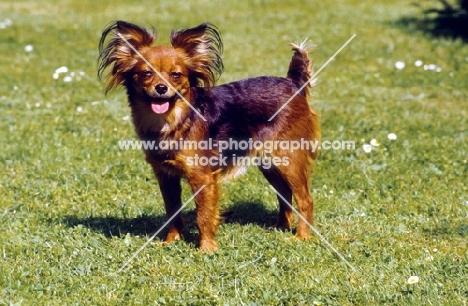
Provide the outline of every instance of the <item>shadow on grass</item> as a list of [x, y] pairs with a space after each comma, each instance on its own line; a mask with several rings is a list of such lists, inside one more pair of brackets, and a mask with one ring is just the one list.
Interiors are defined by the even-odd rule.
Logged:
[[423, 232], [428, 235], [433, 236], [444, 236], [451, 237], [456, 236], [467, 237], [468, 235], [468, 224], [456, 224], [447, 222], [443, 222], [441, 226], [429, 228], [423, 228]]
[[[152, 235], [163, 225], [166, 220], [166, 216], [148, 216], [145, 215], [134, 218], [126, 218], [110, 216], [95, 216], [82, 218], [74, 216], [66, 216], [64, 219], [65, 224], [70, 227], [83, 226], [102, 233], [106, 236], [109, 237], [126, 235], [128, 233], [132, 235]], [[158, 237], [164, 237], [164, 233], [160, 233]]]
[[421, 17], [406, 17], [399, 19], [396, 23], [397, 25], [402, 26], [410, 30], [415, 30], [425, 32], [437, 37], [443, 37], [455, 39], [459, 38], [468, 43], [468, 1], [464, 0], [460, 1], [460, 7], [449, 6], [445, 1], [441, 1], [444, 5], [444, 7], [440, 9], [428, 9], [423, 11]]
[[277, 215], [277, 211], [272, 211], [267, 209], [262, 203], [254, 202], [236, 202], [227, 210], [221, 213], [225, 219], [224, 218], [224, 223], [228, 224], [232, 223], [236, 223], [241, 225], [254, 224], [264, 228], [270, 228], [275, 224]]
[[[166, 215], [155, 216], [143, 215], [134, 218], [130, 218], [111, 216], [94, 216], [82, 218], [75, 216], [66, 216], [63, 221], [68, 227], [84, 226], [95, 231], [103, 233], [106, 237], [121, 236], [128, 234], [136, 236], [151, 236], [161, 228], [167, 220]], [[267, 210], [261, 203], [245, 202], [236, 203], [227, 210], [221, 212], [223, 219], [223, 223], [236, 223], [241, 225], [254, 224], [258, 225], [264, 228], [268, 228], [272, 226], [276, 219], [276, 212]], [[195, 242], [197, 239], [197, 234], [192, 231], [196, 229], [196, 214], [195, 210], [183, 211], [183, 216], [186, 228], [184, 232], [184, 239], [188, 242]], [[156, 237], [163, 240], [168, 229], [164, 228]]]

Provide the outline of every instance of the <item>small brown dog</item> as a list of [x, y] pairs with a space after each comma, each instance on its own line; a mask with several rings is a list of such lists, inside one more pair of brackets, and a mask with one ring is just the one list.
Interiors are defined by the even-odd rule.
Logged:
[[[106, 28], [100, 40], [99, 79], [108, 67], [106, 92], [121, 85], [126, 89], [136, 132], [142, 141], [153, 141], [160, 149], [145, 149], [146, 160], [152, 167], [160, 187], [168, 217], [173, 217], [165, 242], [170, 242], [181, 239], [183, 222], [180, 212], [174, 216], [181, 208], [181, 179], [186, 178], [196, 196], [196, 220], [200, 235], [199, 249], [206, 251], [216, 250], [217, 245], [214, 239], [219, 221], [218, 200], [219, 196], [218, 183], [223, 178], [235, 176], [247, 161], [257, 165], [268, 181], [279, 192], [279, 213], [276, 227], [290, 230], [294, 218], [292, 209], [289, 205], [294, 197], [300, 213], [308, 222], [313, 223], [313, 200], [308, 190], [308, 171], [317, 154], [317, 150], [292, 149], [286, 145], [292, 142], [319, 141], [320, 135], [317, 116], [307, 104], [312, 64], [304, 44], [298, 45], [292, 44], [294, 52], [286, 78], [267, 76], [246, 79], [214, 87], [215, 80], [224, 71], [221, 56], [222, 44], [218, 30], [211, 24], [205, 23], [193, 28], [172, 31], [170, 38], [172, 46], [153, 46], [156, 39], [155, 32], [124, 21], [116, 21]], [[300, 218], [296, 235], [299, 239], [308, 239], [310, 234], [309, 224]]]

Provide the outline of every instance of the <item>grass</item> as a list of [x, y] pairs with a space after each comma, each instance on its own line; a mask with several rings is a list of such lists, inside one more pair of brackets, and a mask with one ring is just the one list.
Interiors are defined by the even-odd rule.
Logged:
[[[197, 2], [180, 1], [100, 2], [85, 0], [77, 2], [49, 1], [11, 1], [0, 4], [0, 22], [13, 21], [0, 31], [0, 63], [3, 80], [0, 84], [0, 233], [0, 305], [178, 305], [466, 305], [468, 298], [468, 194], [466, 181], [468, 165], [468, 46], [461, 40], [445, 39], [402, 27], [401, 19], [422, 13], [405, 1], [324, 1], [312, 3], [305, 1], [203, 1]], [[310, 190], [316, 201], [316, 227], [358, 271], [354, 273], [316, 236], [309, 242], [291, 241], [291, 234], [271, 229], [276, 213], [276, 197], [258, 171], [252, 168], [245, 177], [224, 185], [220, 206], [234, 213], [220, 228], [217, 240], [222, 248], [213, 254], [197, 252], [193, 202], [186, 209], [188, 224], [186, 240], [166, 246], [159, 244], [161, 236], [143, 250], [122, 273], [114, 274], [165, 221], [161, 197], [152, 174], [140, 151], [119, 151], [117, 141], [135, 138], [123, 90], [104, 96], [103, 87], [96, 79], [97, 44], [102, 30], [114, 18], [158, 27], [161, 43], [167, 43], [169, 29], [195, 25], [208, 19], [221, 29], [225, 47], [224, 58], [226, 70], [219, 83], [257, 75], [285, 75], [291, 54], [287, 44], [307, 36], [319, 46], [313, 53], [316, 70], [355, 32], [357, 38], [322, 71], [311, 104], [320, 116], [324, 140], [355, 140], [357, 149], [346, 151], [321, 151]], [[382, 144], [366, 154], [360, 146], [374, 138]], [[413, 66], [416, 60], [442, 68], [440, 72]], [[51, 78], [54, 70], [64, 65], [70, 69], [57, 80]], [[407, 284], [408, 277], [419, 276], [419, 283]], [[407, 64], [401, 71], [394, 67], [398, 60]], [[76, 73], [71, 83], [62, 80], [72, 72]], [[191, 196], [188, 187], [184, 185], [183, 200]], [[386, 136], [394, 132], [398, 138], [392, 142]], [[34, 47], [31, 52], [24, 51], [27, 45]]]

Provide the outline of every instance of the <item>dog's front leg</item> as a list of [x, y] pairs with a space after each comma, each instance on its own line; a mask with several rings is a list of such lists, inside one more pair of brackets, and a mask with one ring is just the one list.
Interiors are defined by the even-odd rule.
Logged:
[[198, 172], [188, 177], [189, 183], [194, 193], [199, 192], [195, 198], [197, 211], [196, 216], [196, 221], [200, 236], [200, 242], [199, 246], [200, 250], [210, 252], [215, 250], [219, 247], [214, 240], [219, 222], [219, 214], [218, 203], [219, 195], [217, 177], [216, 173], [208, 172], [201, 173], [197, 171]]
[[165, 173], [161, 173], [155, 171], [156, 177], [159, 183], [159, 185], [163, 198], [165, 206], [166, 212], [168, 218], [173, 218], [170, 223], [169, 230], [165, 239], [166, 244], [176, 240], [180, 240], [182, 235], [182, 231], [184, 226], [182, 216], [180, 211], [175, 217], [176, 212], [180, 209], [182, 205], [181, 200], [181, 178], [176, 176], [172, 176]]

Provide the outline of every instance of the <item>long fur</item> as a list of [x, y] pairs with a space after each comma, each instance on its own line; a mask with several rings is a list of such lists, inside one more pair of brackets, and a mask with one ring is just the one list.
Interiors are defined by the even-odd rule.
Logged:
[[191, 86], [203, 86], [207, 88], [214, 86], [216, 80], [222, 73], [224, 68], [221, 56], [223, 49], [223, 45], [218, 31], [216, 27], [209, 23], [204, 23], [194, 28], [179, 30], [173, 30], [170, 37], [171, 43], [174, 49], [178, 49], [183, 50], [185, 58], [184, 59], [191, 74], [189, 79]]
[[[98, 76], [101, 80], [105, 69], [113, 65], [112, 71], [107, 76], [107, 80], [106, 93], [112, 89], [122, 85], [130, 72], [139, 59], [138, 57], [126, 41], [128, 41], [132, 46], [140, 48], [145, 47], [149, 47], [156, 41], [157, 35], [155, 31], [151, 31], [130, 23], [123, 21], [115, 21], [109, 25], [103, 33], [99, 45], [100, 53], [99, 58]], [[108, 35], [113, 35], [111, 41], [104, 47], [105, 41]]]
[[[172, 31], [170, 38], [172, 46], [155, 46], [156, 32], [124, 21], [112, 22], [104, 31], [99, 44], [100, 52], [98, 74], [101, 79], [106, 75], [106, 92], [122, 85], [126, 90], [136, 132], [140, 139], [157, 142], [183, 140], [187, 142], [211, 141], [215, 144], [230, 140], [241, 141], [252, 140], [266, 142], [277, 141], [320, 140], [320, 132], [317, 115], [308, 105], [307, 98], [311, 86], [312, 62], [308, 55], [306, 42], [291, 45], [294, 52], [286, 77], [263, 76], [215, 86], [215, 82], [223, 70], [222, 53], [223, 47], [219, 32], [213, 24], [205, 23], [193, 28]], [[280, 208], [277, 223], [278, 228], [289, 229], [294, 221], [290, 204], [294, 198], [301, 214], [309, 223], [313, 223], [313, 201], [308, 190], [308, 173], [318, 151], [276, 149], [268, 151], [255, 148], [229, 148], [221, 153], [216, 147], [206, 148], [185, 147], [168, 150], [145, 150], [146, 160], [152, 167], [160, 187], [168, 217], [172, 217], [181, 206], [181, 179], [186, 179], [194, 192], [201, 190], [195, 198], [197, 209], [197, 224], [200, 234], [200, 249], [210, 252], [218, 247], [214, 239], [219, 221], [218, 199], [219, 195], [218, 183], [226, 179], [232, 178], [243, 171], [243, 167], [234, 162], [203, 165], [190, 162], [196, 157], [226, 159], [233, 162], [238, 157], [269, 158], [289, 162], [266, 166], [262, 164], [259, 168], [269, 183], [282, 195], [278, 197]], [[165, 242], [182, 239], [183, 221], [179, 213], [172, 221]], [[310, 232], [306, 221], [299, 219], [296, 236], [302, 239], [309, 239]], [[268, 121], [279, 108], [283, 108], [272, 121]]]

